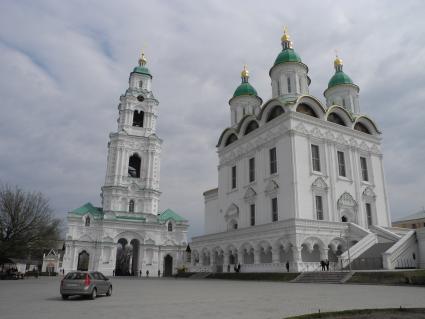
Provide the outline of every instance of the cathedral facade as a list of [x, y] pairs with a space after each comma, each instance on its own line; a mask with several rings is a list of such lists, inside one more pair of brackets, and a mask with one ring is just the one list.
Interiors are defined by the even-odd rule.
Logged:
[[107, 275], [137, 275], [141, 273], [155, 275], [171, 275], [184, 264], [187, 245], [187, 237], [188, 221], [169, 209], [159, 213], [160, 186], [160, 157], [162, 140], [156, 135], [156, 125], [158, 117], [158, 101], [154, 96], [152, 90], [152, 76], [146, 65], [146, 59], [143, 53], [138, 64], [130, 74], [128, 90], [120, 97], [118, 124], [118, 130], [109, 136], [106, 177], [101, 195], [103, 207], [95, 207], [89, 202], [69, 213], [67, 218], [68, 224], [63, 261], [63, 267], [66, 272], [73, 270], [92, 270], [101, 271]]
[[[348, 268], [356, 260], [360, 268], [359, 260], [365, 260], [368, 253], [380, 258], [372, 268], [395, 268], [400, 257], [415, 264], [414, 245], [405, 244], [413, 239], [411, 232], [392, 228], [385, 182], [381, 144], [382, 133], [375, 121], [360, 111], [359, 88], [343, 70], [343, 61], [337, 56], [334, 62], [335, 72], [324, 92], [325, 104], [309, 93], [310, 80], [307, 67], [293, 48], [289, 35], [286, 31], [281, 39], [282, 48], [269, 72], [271, 80], [271, 98], [264, 103], [253, 86], [249, 82], [249, 72], [245, 65], [241, 75], [242, 83], [238, 86], [229, 102], [230, 127], [225, 128], [217, 142], [218, 162], [218, 187], [205, 192], [205, 235], [192, 238], [191, 271], [234, 271], [238, 264], [243, 272], [285, 271], [288, 264], [291, 271], [318, 270], [320, 260], [330, 260], [333, 270]], [[404, 244], [399, 243], [403, 237]]]

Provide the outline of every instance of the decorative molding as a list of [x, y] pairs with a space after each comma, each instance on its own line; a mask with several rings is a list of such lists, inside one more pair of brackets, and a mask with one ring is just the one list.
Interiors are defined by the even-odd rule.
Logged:
[[279, 186], [276, 181], [272, 180], [269, 180], [269, 181], [265, 188], [265, 194], [270, 197], [276, 195], [279, 189]]
[[318, 177], [312, 184], [311, 188], [313, 189], [311, 190], [319, 190], [326, 191], [328, 190], [328, 186], [324, 179], [322, 177]]
[[226, 221], [227, 222], [231, 220], [232, 219], [238, 219], [239, 217], [239, 210], [238, 206], [233, 203], [232, 203], [226, 211], [224, 217]]
[[374, 200], [376, 199], [376, 195], [372, 188], [368, 186], [368, 187], [365, 188], [362, 194], [363, 199], [370, 199]]
[[255, 201], [257, 193], [256, 193], [252, 187], [249, 187], [246, 191], [244, 197], [245, 202], [247, 202], [249, 204], [253, 204]]

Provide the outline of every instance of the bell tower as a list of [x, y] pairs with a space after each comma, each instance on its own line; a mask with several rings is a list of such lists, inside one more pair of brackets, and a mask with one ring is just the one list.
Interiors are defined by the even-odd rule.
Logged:
[[159, 102], [155, 98], [152, 92], [152, 75], [146, 66], [147, 60], [143, 52], [136, 66], [130, 74], [128, 90], [121, 96], [118, 108], [119, 113], [118, 120], [118, 128], [117, 132], [110, 133], [110, 140], [108, 144], [107, 169], [105, 183], [102, 189], [102, 204], [105, 218], [113, 218], [118, 215], [126, 215], [144, 218], [157, 214], [160, 194], [159, 184], [160, 168], [160, 156], [162, 140], [156, 134], [156, 122], [158, 115], [158, 108]]

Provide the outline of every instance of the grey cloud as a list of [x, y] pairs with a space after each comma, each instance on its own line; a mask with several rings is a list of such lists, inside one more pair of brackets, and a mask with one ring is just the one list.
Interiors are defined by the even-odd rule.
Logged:
[[217, 160], [215, 145], [221, 132], [229, 123], [228, 101], [240, 81], [239, 75], [243, 64], [248, 63], [251, 74], [251, 81], [265, 102], [271, 94], [268, 72], [280, 50], [280, 38], [283, 26], [288, 25], [296, 50], [310, 69], [311, 93], [323, 100], [323, 92], [333, 72], [334, 48], [345, 62], [344, 69], [361, 88], [361, 105], [363, 112], [372, 116], [383, 130], [386, 174], [393, 217], [397, 217], [419, 209], [424, 203], [425, 176], [420, 170], [424, 159], [425, 131], [422, 124], [425, 117], [423, 82], [425, 28], [422, 17], [425, 7], [422, 1], [376, 2], [359, 1], [337, 4], [333, 1], [307, 2], [293, 4], [271, 1], [265, 5], [255, 1], [221, 1], [103, 2], [3, 1], [0, 6], [0, 105], [2, 112], [0, 119], [0, 180], [45, 192], [59, 216], [65, 217], [66, 212], [88, 201], [99, 204], [99, 195], [106, 168], [106, 147], [109, 132], [116, 130], [118, 97], [126, 90], [129, 73], [136, 64], [140, 49], [144, 47], [149, 60], [148, 65], [154, 76], [154, 93], [160, 102], [158, 134], [164, 141], [161, 165], [161, 209], [170, 207], [188, 218], [192, 225], [190, 234], [201, 234], [203, 230], [203, 191], [217, 185]]

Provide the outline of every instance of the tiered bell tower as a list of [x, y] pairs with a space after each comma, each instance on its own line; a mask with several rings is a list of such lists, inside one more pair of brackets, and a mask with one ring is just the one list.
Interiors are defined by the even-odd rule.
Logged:
[[137, 65], [130, 74], [129, 81], [129, 86], [124, 95], [120, 96], [118, 124], [118, 131], [110, 134], [110, 140], [108, 144], [107, 171], [104, 185], [102, 189], [102, 203], [105, 219], [120, 216], [128, 216], [145, 218], [153, 215], [157, 216], [160, 193], [159, 187], [161, 140], [155, 133], [159, 102], [155, 98], [152, 92], [152, 76], [146, 65], [147, 61], [143, 52]]

